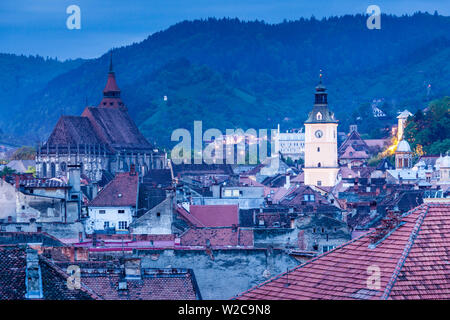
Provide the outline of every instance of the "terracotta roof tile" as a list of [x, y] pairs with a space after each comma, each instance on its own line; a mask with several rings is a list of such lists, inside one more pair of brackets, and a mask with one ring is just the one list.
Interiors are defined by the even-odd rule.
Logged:
[[[450, 204], [440, 204], [426, 203], [408, 212], [401, 216], [401, 223], [380, 239], [376, 236], [382, 229], [375, 229], [335, 249], [323, 254], [240, 295], [237, 299], [450, 299]], [[379, 268], [380, 274], [380, 285], [378, 289], [367, 286], [371, 268]], [[378, 239], [374, 244], [372, 239]]]
[[93, 200], [89, 202], [89, 206], [96, 207], [106, 207], [113, 206], [111, 207], [126, 206], [136, 206], [138, 191], [138, 185], [139, 181], [138, 177], [138, 173], [134, 172], [126, 172], [124, 173], [117, 173], [114, 179], [103, 188]]

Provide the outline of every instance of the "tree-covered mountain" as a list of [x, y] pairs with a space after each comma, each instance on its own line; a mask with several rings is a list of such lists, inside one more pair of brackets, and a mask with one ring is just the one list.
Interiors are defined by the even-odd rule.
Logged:
[[[113, 50], [114, 67], [123, 98], [132, 116], [149, 140], [168, 146], [173, 128], [191, 128], [194, 120], [203, 120], [203, 128], [275, 128], [279, 122], [283, 129], [301, 126], [312, 106], [314, 89], [321, 68], [324, 73], [324, 81], [329, 90], [330, 107], [336, 113], [343, 131], [348, 131], [348, 124], [358, 121], [367, 134], [376, 135], [370, 113], [365, 110], [372, 100], [383, 98], [388, 119], [395, 119], [396, 112], [406, 107], [413, 112], [426, 106], [429, 100], [447, 95], [450, 84], [450, 17], [420, 13], [411, 16], [382, 15], [382, 30], [369, 30], [366, 26], [367, 16], [361, 15], [287, 21], [279, 24], [268, 24], [260, 21], [244, 22], [234, 19], [216, 19], [185, 21], [150, 36], [142, 42]], [[74, 67], [61, 71], [63, 63], [57, 62], [44, 64], [48, 69], [37, 86], [19, 85], [8, 90], [8, 106], [0, 102], [0, 110], [14, 110], [12, 118], [2, 122], [4, 132], [36, 141], [45, 139], [61, 114], [80, 114], [87, 103], [94, 106], [99, 102], [106, 79], [109, 55], [105, 53], [101, 58], [72, 63]], [[10, 68], [11, 74], [27, 74], [20, 66]], [[0, 71], [9, 62], [0, 60]]]

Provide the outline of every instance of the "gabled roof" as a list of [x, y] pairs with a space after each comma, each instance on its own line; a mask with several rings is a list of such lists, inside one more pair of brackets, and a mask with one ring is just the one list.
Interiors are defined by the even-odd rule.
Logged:
[[117, 173], [114, 179], [103, 188], [93, 200], [89, 202], [88, 206], [95, 207], [115, 207], [136, 206], [138, 192], [138, 188], [139, 180], [137, 172], [127, 172], [123, 173]]
[[348, 146], [353, 145], [358, 145], [363, 147], [363, 149], [368, 149], [368, 145], [366, 143], [361, 137], [357, 131], [352, 131], [347, 138], [342, 144], [339, 148], [338, 152], [340, 153], [344, 152], [347, 148]]
[[63, 145], [71, 145], [75, 148], [77, 144], [83, 144], [98, 145], [106, 143], [96, 133], [91, 123], [88, 118], [84, 117], [76, 116], [61, 116], [48, 139], [46, 144], [50, 146]]
[[[426, 203], [396, 218], [384, 221], [383, 225], [335, 249], [321, 255], [295, 268], [241, 294], [237, 299], [450, 299], [450, 203]], [[371, 282], [371, 279], [380, 280]]]
[[[90, 262], [73, 262], [60, 264], [63, 269], [70, 265], [79, 265], [81, 272], [81, 282], [101, 298], [107, 300], [195, 300], [201, 298], [193, 271], [190, 269], [179, 269], [175, 268], [165, 269], [141, 268], [141, 277], [137, 279], [126, 279], [123, 275], [123, 268], [116, 264], [106, 261]], [[119, 290], [119, 282], [126, 283], [126, 288]]]

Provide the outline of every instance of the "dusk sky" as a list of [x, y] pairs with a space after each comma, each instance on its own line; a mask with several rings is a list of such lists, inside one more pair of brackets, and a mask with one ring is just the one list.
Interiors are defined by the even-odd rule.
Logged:
[[[293, 20], [303, 17], [310, 18], [313, 14], [316, 18], [346, 14], [365, 13], [368, 6], [372, 4], [378, 5], [383, 13], [402, 14], [411, 14], [417, 11], [426, 11], [433, 13], [436, 9], [441, 15], [450, 16], [450, 0], [377, 0], [373, 1], [357, 0], [318, 0], [314, 1], [294, 0], [1, 0], [0, 5], [0, 53], [35, 54], [63, 59], [72, 58], [91, 58], [100, 56], [112, 47], [117, 47], [141, 41], [151, 34], [164, 29], [180, 21], [211, 17], [237, 17], [244, 20], [253, 20], [257, 19], [272, 23], [278, 23], [284, 19]], [[81, 10], [81, 30], [69, 30], [66, 26], [67, 15], [66, 8], [70, 5], [78, 5]]]

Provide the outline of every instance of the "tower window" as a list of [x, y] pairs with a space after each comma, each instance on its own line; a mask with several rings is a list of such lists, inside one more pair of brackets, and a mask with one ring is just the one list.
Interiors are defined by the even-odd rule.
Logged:
[[322, 115], [319, 111], [316, 116], [316, 119], [320, 121], [321, 119], [322, 121]]
[[320, 147], [318, 147], [317, 150], [317, 152], [320, 152]]
[[321, 163], [319, 161], [318, 166], [319, 167], [321, 167]]

